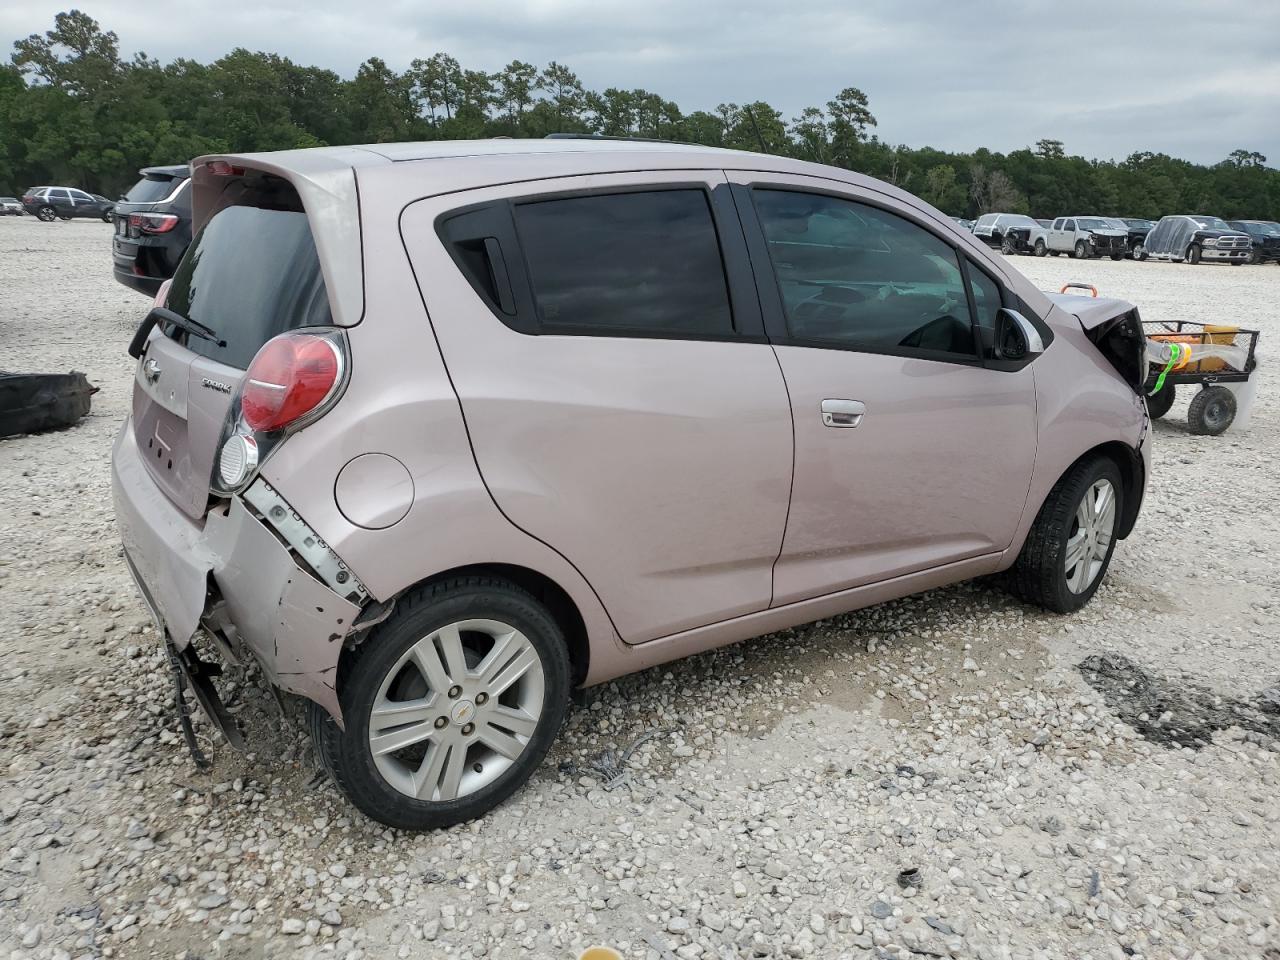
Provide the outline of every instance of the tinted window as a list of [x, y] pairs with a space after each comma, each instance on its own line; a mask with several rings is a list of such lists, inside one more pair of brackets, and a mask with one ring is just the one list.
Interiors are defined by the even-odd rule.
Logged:
[[798, 340], [880, 352], [927, 351], [973, 357], [974, 347], [968, 304], [955, 251], [931, 233], [902, 218], [879, 209], [837, 198], [777, 190], [756, 190], [755, 201], [775, 269], [790, 334]]
[[225, 348], [175, 329], [165, 331], [196, 353], [239, 368], [246, 368], [259, 348], [272, 337], [297, 327], [331, 324], [331, 314], [316, 249], [306, 215], [299, 210], [234, 206], [218, 211], [191, 244], [174, 277], [166, 302], [167, 308], [212, 328], [226, 344]]
[[974, 300], [977, 324], [983, 328], [994, 331], [997, 312], [1002, 306], [1000, 289], [996, 282], [970, 261], [969, 266], [969, 274]]
[[515, 208], [515, 220], [525, 254], [540, 322], [544, 329], [578, 333], [650, 333], [661, 336], [731, 335], [733, 327], [723, 264], [707, 196], [703, 190], [687, 189], [578, 197], [521, 204]]
[[55, 189], [49, 191], [48, 197], [49, 199], [66, 201], [70, 199], [69, 191], [65, 189]]
[[72, 198], [78, 202], [89, 202], [93, 199], [89, 194], [79, 190], [70, 191]]
[[151, 203], [159, 201], [167, 197], [174, 190], [175, 182], [172, 178], [154, 178], [144, 177], [135, 184], [125, 196], [125, 201], [133, 203]]
[[1064, 222], [1063, 229], [1069, 231], [1075, 231], [1076, 229], [1075, 221], [1069, 219]]

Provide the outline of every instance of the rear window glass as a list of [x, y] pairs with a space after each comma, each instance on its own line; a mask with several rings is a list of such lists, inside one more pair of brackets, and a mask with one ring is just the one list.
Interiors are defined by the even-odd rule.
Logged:
[[172, 328], [165, 332], [198, 354], [238, 368], [246, 369], [258, 349], [273, 336], [299, 327], [332, 324], [330, 308], [313, 237], [304, 211], [232, 205], [216, 213], [194, 240], [174, 276], [166, 302], [168, 308], [214, 330], [226, 346]]
[[606, 335], [651, 333], [655, 336], [728, 336], [734, 329], [720, 247], [707, 196], [703, 190], [687, 189], [578, 197], [521, 204], [514, 210], [542, 328], [546, 331]]
[[133, 203], [152, 203], [165, 199], [173, 190], [176, 184], [172, 178], [164, 178], [156, 179], [145, 177], [135, 184], [125, 196], [125, 201]]

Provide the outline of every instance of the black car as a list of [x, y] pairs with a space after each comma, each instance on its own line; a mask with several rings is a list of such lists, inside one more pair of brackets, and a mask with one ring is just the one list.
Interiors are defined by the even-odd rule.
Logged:
[[88, 193], [77, 188], [61, 186], [42, 186], [29, 189], [21, 199], [24, 209], [42, 221], [51, 222], [56, 219], [91, 218], [111, 222], [111, 213], [114, 203], [102, 196]]
[[173, 275], [191, 240], [190, 170], [187, 165], [144, 168], [139, 171], [141, 178], [115, 206], [115, 235], [113, 241], [114, 275], [118, 281], [138, 291], [154, 296], [162, 283]]
[[1250, 236], [1252, 243], [1249, 262], [1255, 264], [1267, 262], [1280, 262], [1280, 223], [1266, 221], [1246, 220], [1228, 221], [1229, 226]]
[[1126, 255], [1133, 256], [1135, 247], [1141, 248], [1145, 243], [1147, 236], [1156, 224], [1152, 221], [1140, 218], [1114, 218], [1119, 226], [1127, 231], [1126, 246]]

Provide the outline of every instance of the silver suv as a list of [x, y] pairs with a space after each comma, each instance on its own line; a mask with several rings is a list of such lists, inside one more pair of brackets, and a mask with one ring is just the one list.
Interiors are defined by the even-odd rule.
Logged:
[[401, 828], [444, 826], [483, 814], [529, 778], [559, 731], [571, 691], [731, 642], [964, 579], [1007, 570], [1017, 595], [1054, 611], [1072, 612], [1090, 600], [1139, 511], [1151, 457], [1138, 312], [1123, 301], [1046, 295], [943, 214], [900, 189], [850, 172], [784, 158], [651, 142], [497, 140], [376, 145], [197, 159], [192, 165], [193, 245], [134, 337], [134, 404], [113, 448], [114, 505], [128, 563], [176, 662], [216, 724], [235, 737], [202, 657], [254, 660], [277, 687], [307, 699], [317, 752], [342, 789], [365, 814]]

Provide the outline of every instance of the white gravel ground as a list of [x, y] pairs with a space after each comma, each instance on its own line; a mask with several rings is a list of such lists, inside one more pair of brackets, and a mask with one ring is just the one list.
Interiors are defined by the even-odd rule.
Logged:
[[[205, 738], [216, 767], [199, 774], [174, 733], [164, 659], [120, 559], [109, 493], [109, 444], [128, 407], [131, 366], [124, 347], [147, 302], [112, 281], [105, 224], [0, 220], [0, 368], [85, 371], [100, 388], [91, 417], [69, 431], [0, 441], [0, 957], [572, 957], [587, 944], [609, 943], [631, 958], [705, 957], [1280, 958], [1280, 705], [1276, 615], [1280, 610], [1280, 524], [1273, 506], [1280, 472], [1280, 406], [1276, 400], [1280, 267], [1189, 266], [1018, 258], [1017, 265], [1047, 287], [1078, 278], [1138, 303], [1146, 317], [1232, 320], [1263, 328], [1261, 388], [1251, 431], [1210, 439], [1187, 434], [1184, 399], [1156, 429], [1155, 473], [1142, 519], [1090, 608], [1063, 619], [1014, 603], [992, 583], [966, 584], [790, 631], [609, 684], [572, 716], [557, 748], [529, 787], [483, 822], [435, 835], [397, 835], [360, 818], [315, 771], [295, 716], [282, 720], [251, 676], [230, 687], [254, 752], [245, 758]], [[663, 729], [631, 756], [629, 781], [606, 791], [596, 763], [651, 729]], [[920, 871], [910, 890], [896, 883], [902, 870]]]

